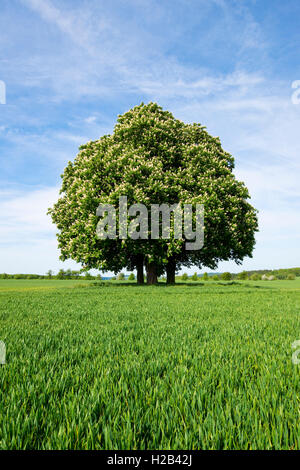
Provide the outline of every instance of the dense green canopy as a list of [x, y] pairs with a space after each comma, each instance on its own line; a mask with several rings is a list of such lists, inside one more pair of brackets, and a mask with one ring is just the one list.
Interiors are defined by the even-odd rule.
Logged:
[[[137, 106], [119, 117], [112, 135], [106, 135], [95, 141], [91, 141], [82, 146], [73, 163], [69, 162], [62, 176], [61, 194], [59, 200], [49, 211], [59, 231], [57, 236], [62, 259], [72, 258], [86, 267], [117, 272], [123, 268], [138, 269], [138, 282], [142, 282], [141, 271], [144, 264], [148, 273], [149, 282], [155, 282], [157, 276], [167, 271], [169, 282], [174, 281], [175, 271], [182, 265], [215, 268], [219, 261], [232, 259], [239, 264], [245, 256], [251, 256], [255, 242], [254, 235], [258, 228], [256, 210], [248, 203], [249, 195], [248, 190], [242, 182], [237, 181], [233, 173], [234, 158], [222, 149], [219, 139], [210, 136], [201, 124], [186, 124], [154, 103]], [[96, 229], [99, 218], [95, 213], [100, 203], [109, 203], [118, 208], [119, 196], [127, 196], [128, 204], [140, 203], [150, 208], [151, 204], [198, 203], [204, 205], [205, 217], [204, 245], [201, 250], [189, 251], [185, 249], [185, 237], [154, 240], [149, 236], [148, 240], [117, 239], [98, 240]]]

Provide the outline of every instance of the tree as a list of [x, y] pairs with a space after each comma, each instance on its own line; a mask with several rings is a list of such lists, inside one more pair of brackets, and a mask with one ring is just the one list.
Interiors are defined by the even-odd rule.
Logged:
[[238, 274], [237, 278], [240, 280], [246, 280], [248, 279], [248, 275], [247, 271], [242, 271], [242, 272]]
[[225, 273], [222, 273], [220, 277], [221, 277], [222, 280], [228, 281], [232, 279], [232, 277], [231, 273], [227, 272], [223, 272]]
[[219, 280], [219, 276], [216, 274], [212, 276], [212, 278], [214, 281], [218, 281]]
[[71, 273], [71, 278], [75, 280], [79, 279], [80, 277], [80, 271], [74, 270], [72, 270]]
[[202, 277], [203, 282], [204, 281], [208, 281], [209, 280], [209, 276], [208, 276], [207, 272], [205, 272]]
[[[49, 212], [59, 231], [57, 236], [62, 260], [73, 259], [88, 269], [110, 270], [116, 273], [125, 268], [129, 270], [137, 269], [137, 282], [143, 284], [145, 267], [149, 284], [156, 283], [159, 276], [166, 273], [168, 283], [175, 283], [175, 272], [182, 266], [190, 267], [194, 265], [200, 268], [204, 265], [214, 270], [220, 261], [232, 259], [239, 264], [245, 256], [251, 256], [255, 241], [254, 235], [257, 230], [256, 210], [248, 203], [249, 193], [244, 184], [236, 180], [233, 172], [234, 158], [222, 149], [219, 138], [214, 138], [199, 124], [186, 124], [174, 118], [172, 114], [153, 103], [142, 104], [119, 116], [113, 133], [82, 146], [74, 161], [68, 163], [62, 176], [61, 195]], [[118, 205], [120, 196], [126, 196], [129, 206], [136, 203], [144, 204], [148, 208], [153, 204], [203, 204], [205, 212], [205, 226], [204, 245], [201, 250], [187, 251], [185, 247], [186, 239], [185, 235], [180, 239], [174, 238], [174, 225], [172, 221], [170, 239], [151, 239], [149, 229], [147, 239], [120, 238], [118, 229], [116, 239], [98, 240], [96, 229], [99, 219], [95, 212], [100, 203], [113, 204], [116, 209], [116, 227], [120, 223]]]
[[62, 269], [60, 269], [56, 277], [56, 278], [61, 280], [65, 279], [65, 271]]
[[48, 279], [52, 279], [53, 275], [53, 272], [50, 268], [46, 274], [46, 276]]
[[122, 281], [126, 278], [125, 277], [124, 272], [123, 274], [122, 272], [118, 274], [117, 279], [117, 280]]
[[288, 273], [287, 280], [295, 280], [296, 277], [295, 274], [291, 273], [289, 275]]
[[187, 281], [188, 279], [188, 274], [187, 273], [183, 273], [181, 277], [182, 282], [183, 281]]
[[198, 281], [198, 276], [196, 272], [192, 275], [191, 280], [194, 281]]
[[255, 273], [251, 275], [249, 279], [255, 281], [257, 281], [261, 279], [261, 276], [257, 273]]
[[72, 279], [72, 273], [71, 269], [67, 269], [65, 272], [65, 279]]
[[135, 279], [135, 275], [132, 273], [131, 273], [128, 278], [129, 281], [134, 281]]

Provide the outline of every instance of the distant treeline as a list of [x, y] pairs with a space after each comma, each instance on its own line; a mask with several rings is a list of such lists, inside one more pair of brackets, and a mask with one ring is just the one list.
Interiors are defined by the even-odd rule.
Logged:
[[70, 270], [65, 270], [61, 269], [57, 274], [50, 270], [44, 275], [34, 274], [10, 274], [4, 273], [0, 274], [0, 279], [36, 279], [71, 280], [101, 280], [102, 278], [100, 274], [94, 276], [87, 272], [78, 271]]
[[299, 276], [300, 276], [300, 268], [286, 268], [288, 269], [265, 270], [247, 271], [243, 271], [239, 273], [234, 273], [226, 272], [217, 274], [211, 273], [205, 273], [201, 275], [195, 273], [191, 276], [185, 273], [180, 276], [176, 276], [176, 280], [185, 280], [183, 281], [191, 280], [196, 281], [201, 279], [201, 281], [216, 280], [274, 280], [292, 280]]
[[249, 279], [250, 279], [255, 276], [260, 278], [273, 277], [278, 280], [293, 279], [296, 277], [300, 276], [300, 267], [294, 268], [281, 269], [267, 270], [244, 271], [242, 272], [244, 273], [240, 273], [234, 276], [237, 276], [235, 277], [241, 276], [241, 275], [246, 273]]
[[[292, 280], [300, 276], [300, 268], [289, 268], [287, 269], [265, 270], [247, 271], [243, 271], [239, 273], [232, 273], [228, 272], [218, 273], [205, 273], [200, 275], [195, 272], [192, 276], [186, 273], [176, 276], [177, 281], [181, 280], [186, 281], [190, 280], [194, 281], [223, 280], [274, 280]], [[10, 274], [4, 273], [0, 274], [0, 279], [31, 279], [76, 280], [104, 280], [108, 279], [113, 280], [127, 280], [131, 281], [135, 280], [135, 276], [132, 272], [129, 276], [125, 276], [124, 273], [120, 273], [115, 277], [103, 277], [99, 274], [93, 275], [88, 272], [69, 270], [65, 270], [61, 269], [57, 274], [50, 270], [45, 275], [33, 274]], [[160, 280], [165, 280], [165, 278], [161, 276]]]

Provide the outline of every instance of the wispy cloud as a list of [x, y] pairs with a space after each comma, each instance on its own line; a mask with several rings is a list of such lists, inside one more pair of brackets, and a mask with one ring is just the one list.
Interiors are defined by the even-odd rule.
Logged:
[[[102, 4], [91, 1], [88, 9], [85, 5], [70, 7], [63, 2], [56, 2], [48, 0], [22, 0], [23, 4], [39, 15], [42, 20], [56, 27], [62, 34], [62, 42], [55, 54], [47, 54], [47, 60], [40, 56], [33, 57], [19, 64], [22, 68], [32, 69], [31, 78], [32, 83], [45, 85], [47, 78], [55, 93], [50, 99], [57, 100], [88, 96], [104, 96], [129, 92], [145, 94], [149, 96], [184, 97], [200, 96], [227, 86], [247, 87], [262, 79], [258, 74], [248, 74], [243, 71], [244, 64], [240, 55], [235, 65], [236, 71], [214, 77], [211, 72], [211, 67], [200, 65], [196, 62], [192, 64], [186, 63], [180, 57], [166, 52], [170, 48], [171, 42], [169, 37], [161, 28], [149, 35], [149, 29], [163, 24], [167, 10], [153, 2], [151, 9], [156, 9], [156, 25], [146, 20], [142, 8], [138, 10], [143, 17], [144, 29], [138, 28], [138, 24], [128, 18], [125, 22], [118, 10], [122, 11], [122, 2], [117, 4], [113, 13]], [[255, 47], [264, 50], [261, 28], [254, 21], [247, 8], [235, 3], [234, 8], [229, 8], [226, 2], [214, 2], [219, 8], [219, 16], [214, 26], [209, 29], [203, 28], [202, 35], [201, 53], [219, 41], [227, 31], [231, 31], [227, 37], [235, 47], [246, 52], [254, 47], [253, 42], [256, 37]], [[207, 3], [200, 0], [202, 16], [197, 13], [197, 20], [205, 25], [205, 20], [212, 12]], [[132, 9], [132, 4], [149, 10], [149, 4], [128, 1], [128, 9]], [[179, 35], [187, 33], [179, 22], [172, 34], [179, 28]], [[185, 7], [190, 21], [192, 18], [192, 10]], [[171, 28], [175, 18], [171, 14], [169, 19]], [[71, 42], [64, 43], [64, 38]]]
[[30, 191], [18, 190], [4, 191], [0, 191], [0, 217], [1, 237], [0, 244], [10, 245], [30, 243], [37, 239], [44, 238], [51, 238], [55, 232], [55, 226], [51, 223], [51, 219], [46, 214], [48, 207], [57, 200], [59, 192], [59, 188], [44, 188], [42, 189], [34, 189]]
[[97, 120], [97, 116], [90, 116], [86, 118], [85, 117], [84, 122], [85, 122], [89, 124], [93, 123]]
[[[1, 234], [0, 245], [0, 272], [17, 273], [44, 273], [49, 269], [57, 271], [62, 267], [67, 268], [59, 260], [59, 254], [55, 237], [56, 229], [52, 223], [50, 217], [46, 215], [47, 209], [57, 200], [58, 194], [58, 188], [50, 188], [34, 189], [28, 190], [28, 187], [26, 191], [24, 189], [5, 191], [0, 191], [0, 230]], [[66, 265], [74, 269], [77, 267], [75, 262], [67, 262]]]
[[[50, 0], [21, 0], [24, 4], [40, 15], [42, 19], [50, 23], [52, 23], [63, 33], [70, 37], [70, 38], [74, 44], [83, 48], [86, 52], [90, 52], [93, 56], [95, 52], [95, 47], [93, 47], [93, 33], [95, 33], [92, 28], [92, 20], [93, 16], [92, 11], [85, 8], [82, 8], [78, 11], [68, 8], [62, 10], [54, 5]], [[98, 32], [106, 29], [105, 23], [101, 19], [97, 23]]]

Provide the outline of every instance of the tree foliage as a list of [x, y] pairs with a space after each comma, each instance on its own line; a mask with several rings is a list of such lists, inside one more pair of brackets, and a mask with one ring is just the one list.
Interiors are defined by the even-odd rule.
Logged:
[[237, 279], [242, 280], [246, 280], [248, 279], [248, 275], [247, 271], [243, 270], [245, 271], [243, 271], [237, 275]]
[[[233, 172], [234, 158], [223, 150], [219, 139], [209, 135], [204, 127], [199, 124], [186, 124], [154, 103], [142, 104], [119, 116], [113, 133], [81, 146], [78, 154], [73, 162], [69, 162], [62, 176], [62, 185], [59, 199], [49, 212], [58, 229], [57, 237], [62, 260], [73, 259], [88, 269], [110, 270], [116, 273], [125, 268], [138, 270], [138, 282], [142, 282], [143, 265], [147, 268], [148, 282], [156, 282], [158, 276], [166, 272], [168, 282], [175, 282], [175, 271], [182, 266], [205, 266], [215, 269], [219, 261], [232, 259], [239, 264], [245, 256], [251, 256], [255, 241], [254, 234], [257, 229], [256, 210], [248, 203], [249, 193], [244, 184], [236, 180]], [[171, 231], [171, 239], [152, 240], [149, 235], [148, 240], [114, 239], [99, 240], [96, 235], [96, 227], [99, 219], [95, 213], [99, 204], [109, 203], [118, 208], [119, 196], [127, 196], [128, 204], [140, 203], [149, 208], [151, 204], [174, 203], [204, 204], [205, 216], [205, 233], [203, 249], [195, 251], [185, 251], [185, 239], [175, 239]]]
[[232, 279], [232, 276], [230, 272], [225, 272], [223, 273], [222, 273], [220, 277], [222, 280], [226, 280], [227, 281]]

